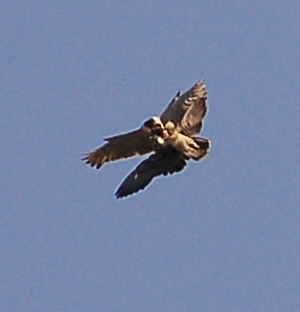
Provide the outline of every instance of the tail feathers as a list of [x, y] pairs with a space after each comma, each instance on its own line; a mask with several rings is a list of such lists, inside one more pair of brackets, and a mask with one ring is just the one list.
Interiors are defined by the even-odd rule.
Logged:
[[206, 150], [208, 150], [209, 149], [211, 144], [209, 140], [205, 138], [195, 137], [193, 137], [194, 142], [199, 146], [199, 148]]
[[195, 160], [198, 161], [205, 157], [207, 154], [210, 148], [210, 142], [208, 139], [196, 137], [193, 137], [194, 142], [198, 145], [198, 148], [193, 148], [193, 149], [190, 154], [190, 157]]

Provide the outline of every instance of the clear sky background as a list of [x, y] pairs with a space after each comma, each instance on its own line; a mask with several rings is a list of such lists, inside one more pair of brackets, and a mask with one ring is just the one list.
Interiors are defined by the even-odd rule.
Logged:
[[[300, 311], [300, 167], [299, 163], [300, 119], [300, 2], [296, 0], [228, 1], [63, 1], [12, 0], [1, 2], [0, 19], [0, 122], [1, 157], [0, 168], [0, 312], [58, 311], [149, 312], [158, 311], [255, 312]], [[136, 128], [150, 116], [159, 114], [178, 90], [184, 91], [200, 78], [205, 78], [209, 94], [209, 111], [202, 134], [213, 142], [209, 157], [200, 163], [191, 161], [184, 172], [171, 177], [156, 179], [145, 191], [124, 200], [116, 200], [113, 193], [124, 177], [141, 159], [134, 159], [106, 165], [99, 172], [81, 163], [80, 155], [102, 144], [104, 137]]]

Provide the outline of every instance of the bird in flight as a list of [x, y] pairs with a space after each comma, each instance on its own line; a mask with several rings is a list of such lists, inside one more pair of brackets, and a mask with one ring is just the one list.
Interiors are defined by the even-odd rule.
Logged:
[[105, 139], [106, 143], [90, 153], [85, 154], [82, 159], [87, 164], [98, 169], [106, 163], [139, 155], [144, 155], [152, 152], [151, 156], [144, 160], [126, 177], [117, 190], [115, 194], [117, 198], [122, 198], [137, 192], [143, 189], [157, 176], [172, 174], [183, 170], [189, 159], [198, 161], [204, 158], [208, 153], [210, 146], [210, 141], [205, 138], [201, 138], [196, 136], [201, 130], [204, 118], [207, 112], [207, 91], [204, 81], [199, 81], [183, 94], [179, 92], [175, 95], [165, 110], [161, 113], [159, 117], [152, 117], [144, 122], [141, 127], [130, 132], [110, 137]]

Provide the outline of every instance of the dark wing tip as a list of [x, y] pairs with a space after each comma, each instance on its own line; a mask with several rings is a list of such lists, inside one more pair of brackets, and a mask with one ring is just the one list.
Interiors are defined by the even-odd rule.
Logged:
[[116, 199], [123, 199], [128, 196], [132, 194], [127, 194], [122, 192], [118, 190], [115, 194]]
[[137, 193], [142, 190], [147, 186], [145, 185], [146, 186], [141, 186], [138, 188], [134, 190], [126, 190], [126, 188], [124, 188], [124, 184], [122, 183], [120, 187], [119, 187], [115, 193], [116, 200], [117, 199], [121, 199], [133, 194]]
[[116, 199], [120, 199], [127, 196], [128, 195], [122, 194], [122, 193], [119, 188], [115, 193], [115, 195]]
[[102, 166], [104, 162], [96, 158], [98, 157], [95, 157], [95, 152], [90, 152], [92, 153], [87, 153], [82, 156], [81, 160], [86, 164], [92, 166], [90, 167], [95, 167], [96, 169], [100, 169]]
[[145, 163], [148, 164], [147, 160], [145, 160], [134, 170], [128, 175], [118, 188], [115, 193], [116, 199], [121, 199], [126, 197], [137, 193], [145, 189], [152, 180], [153, 177], [149, 178], [146, 178], [146, 180], [143, 179], [143, 177], [138, 177], [136, 182], [136, 180], [135, 176], [140, 173], [137, 173], [137, 168]]
[[125, 197], [131, 194], [126, 194], [122, 188], [122, 184], [117, 190], [115, 193], [115, 195], [116, 199], [120, 199]]
[[89, 153], [86, 153], [81, 156], [81, 161], [85, 162], [86, 164], [90, 164], [89, 155]]

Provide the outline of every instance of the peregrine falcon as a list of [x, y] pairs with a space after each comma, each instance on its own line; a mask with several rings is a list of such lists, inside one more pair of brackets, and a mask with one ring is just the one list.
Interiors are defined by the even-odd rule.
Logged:
[[98, 169], [105, 163], [138, 155], [142, 155], [153, 152], [148, 158], [144, 160], [126, 177], [117, 190], [115, 194], [117, 198], [122, 198], [144, 189], [156, 176], [172, 174], [183, 170], [188, 160], [192, 158], [197, 161], [203, 159], [207, 154], [210, 147], [210, 141], [205, 138], [196, 137], [202, 128], [203, 120], [206, 114], [207, 110], [206, 102], [207, 98], [207, 92], [206, 87], [203, 81], [199, 81], [183, 94], [177, 93], [173, 98], [165, 110], [161, 113], [160, 117], [153, 117], [148, 120], [138, 129], [127, 133], [106, 138], [107, 143], [93, 151], [85, 155], [82, 159], [88, 164]]

